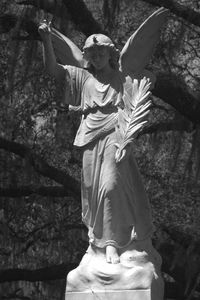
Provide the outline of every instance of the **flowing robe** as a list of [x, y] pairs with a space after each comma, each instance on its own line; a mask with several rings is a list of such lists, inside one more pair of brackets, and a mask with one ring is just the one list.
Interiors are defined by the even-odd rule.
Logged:
[[118, 140], [115, 128], [118, 122], [118, 108], [124, 106], [123, 99], [123, 77], [119, 71], [114, 72], [109, 84], [101, 84], [89, 71], [79, 68], [70, 66], [66, 66], [65, 90], [66, 90], [65, 98], [68, 104], [75, 106], [80, 106], [83, 114], [81, 122], [73, 145], [83, 148], [82, 185], [82, 218], [88, 229], [90, 243], [101, 248], [112, 245], [118, 248], [122, 248], [128, 245], [134, 239], [142, 240], [149, 237], [152, 233], [152, 224], [150, 207], [134, 157], [132, 153], [128, 156], [120, 163], [116, 163], [115, 158], [116, 147], [115, 144]]

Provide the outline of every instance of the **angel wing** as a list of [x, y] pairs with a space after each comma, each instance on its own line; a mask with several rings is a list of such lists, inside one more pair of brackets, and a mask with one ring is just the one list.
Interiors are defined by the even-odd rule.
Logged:
[[[125, 74], [129, 75], [133, 73], [138, 73], [143, 70], [153, 53], [154, 47], [158, 40], [160, 32], [160, 29], [165, 21], [167, 14], [168, 10], [161, 8], [156, 11], [148, 18], [144, 22], [128, 40], [122, 50], [119, 61], [121, 70]], [[86, 64], [85, 60], [83, 59], [81, 50], [68, 38], [57, 30], [52, 27], [52, 37], [53, 45], [55, 53], [61, 64], [68, 65], [72, 65], [80, 67], [84, 67]]]
[[53, 45], [55, 52], [56, 56], [61, 64], [66, 65], [70, 65], [80, 67], [84, 68], [85, 64], [85, 60], [83, 58], [81, 50], [68, 38], [54, 28], [52, 28], [51, 31]]
[[156, 11], [142, 23], [140, 27], [133, 33], [126, 43], [121, 52], [119, 62], [121, 71], [126, 75], [130, 75], [133, 73], [139, 73], [144, 70], [145, 67], [149, 61], [152, 55], [160, 34], [160, 30], [166, 19], [168, 12], [168, 10], [164, 8], [160, 8]]

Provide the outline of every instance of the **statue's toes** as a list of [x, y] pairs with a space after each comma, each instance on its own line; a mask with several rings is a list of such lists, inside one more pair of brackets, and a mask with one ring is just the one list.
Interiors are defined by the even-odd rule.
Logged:
[[118, 255], [117, 254], [115, 255], [107, 255], [106, 258], [107, 263], [116, 264], [120, 263], [120, 259]]
[[112, 257], [112, 264], [116, 264], [120, 263], [120, 259], [119, 256], [115, 256], [117, 257]]
[[108, 255], [107, 254], [106, 259], [107, 263], [112, 263], [111, 257]]
[[117, 250], [114, 246], [109, 245], [109, 246], [106, 247], [106, 259], [107, 263], [116, 264], [120, 262], [119, 256]]

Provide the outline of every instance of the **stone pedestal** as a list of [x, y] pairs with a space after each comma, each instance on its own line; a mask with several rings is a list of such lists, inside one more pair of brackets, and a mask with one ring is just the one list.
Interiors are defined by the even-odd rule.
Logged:
[[159, 255], [153, 247], [150, 239], [140, 241], [135, 241], [125, 248], [119, 250], [120, 263], [112, 264], [106, 262], [105, 249], [96, 248], [90, 245], [86, 253], [83, 257], [78, 267], [70, 272], [67, 277], [66, 294], [66, 300], [91, 300], [95, 299], [112, 300], [163, 300], [164, 286], [160, 271], [161, 259]]
[[88, 292], [66, 292], [65, 300], [114, 300], [151, 300], [151, 293], [149, 289], [147, 290], [136, 290], [108, 291], [100, 291], [96, 292], [92, 291]]

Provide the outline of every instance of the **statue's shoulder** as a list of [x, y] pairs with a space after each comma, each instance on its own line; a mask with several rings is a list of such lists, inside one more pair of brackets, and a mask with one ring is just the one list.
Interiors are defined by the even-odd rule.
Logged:
[[69, 65], [65, 65], [64, 67], [67, 72], [71, 75], [69, 76], [75, 80], [82, 80], [80, 81], [84, 80], [84, 81], [88, 78], [92, 76], [92, 73], [87, 69], [80, 67]]

